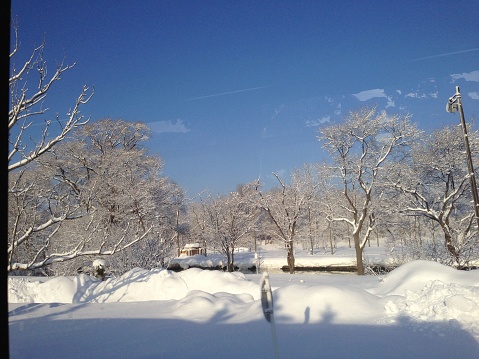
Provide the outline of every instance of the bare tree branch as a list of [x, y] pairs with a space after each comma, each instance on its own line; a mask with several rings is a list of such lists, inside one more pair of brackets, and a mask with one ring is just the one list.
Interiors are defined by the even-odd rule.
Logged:
[[[49, 139], [49, 134], [52, 130], [52, 120], [43, 121], [44, 127], [38, 138], [26, 138], [26, 132], [34, 123], [37, 116], [45, 114], [48, 109], [43, 107], [43, 103], [54, 83], [61, 80], [63, 73], [75, 67], [76, 63], [69, 65], [64, 65], [63, 61], [57, 67], [53, 75], [48, 78], [47, 63], [43, 56], [45, 45], [45, 38], [41, 44], [33, 49], [32, 53], [18, 71], [15, 66], [14, 59], [19, 50], [18, 39], [18, 26], [14, 22], [15, 40], [15, 45], [10, 55], [12, 66], [9, 78], [10, 101], [8, 119], [9, 140], [8, 171], [12, 171], [29, 164], [50, 150], [58, 143], [65, 139], [72, 130], [87, 123], [90, 119], [85, 119], [80, 111], [80, 107], [88, 103], [94, 94], [94, 90], [85, 85], [76, 100], [74, 106], [70, 110], [64, 123], [57, 116], [56, 121], [60, 132]], [[36, 72], [38, 76], [36, 88], [32, 93], [28, 88], [30, 72]]]

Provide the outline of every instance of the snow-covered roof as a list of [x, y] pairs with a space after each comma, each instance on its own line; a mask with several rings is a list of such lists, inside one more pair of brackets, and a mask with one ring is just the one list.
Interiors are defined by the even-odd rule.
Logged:
[[189, 248], [198, 248], [203, 246], [199, 243], [187, 243], [189, 244], [185, 244], [184, 249]]

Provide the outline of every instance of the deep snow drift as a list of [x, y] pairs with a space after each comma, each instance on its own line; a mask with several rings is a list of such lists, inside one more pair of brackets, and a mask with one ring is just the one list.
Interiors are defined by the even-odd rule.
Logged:
[[[260, 275], [189, 269], [178, 273], [162, 270], [135, 269], [121, 276], [101, 282], [87, 275], [50, 278], [10, 277], [8, 282], [10, 358], [224, 358], [274, 358], [271, 325], [264, 320], [260, 300]], [[414, 261], [401, 266], [384, 277], [322, 274], [270, 274], [274, 303], [274, 310], [279, 356], [285, 358], [479, 358], [479, 271], [457, 271], [434, 262]]]

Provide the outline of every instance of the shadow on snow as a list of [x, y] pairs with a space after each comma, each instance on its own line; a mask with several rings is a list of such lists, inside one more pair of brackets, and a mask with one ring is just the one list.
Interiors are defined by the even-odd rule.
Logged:
[[[98, 318], [75, 317], [78, 310], [84, 308], [85, 304], [27, 304], [10, 307], [9, 320], [10, 359], [32, 357], [37, 359], [57, 357], [70, 358], [226, 358], [274, 358], [270, 324], [262, 320], [254, 320], [246, 323], [232, 324], [224, 323], [230, 316], [227, 310], [221, 310], [206, 323], [198, 323], [182, 319]], [[276, 326], [280, 358], [402, 358], [440, 358], [479, 357], [479, 343], [470, 333], [448, 323], [414, 323], [407, 317], [400, 318], [392, 325], [373, 325], [333, 324], [335, 313], [331, 311], [323, 312], [321, 321], [311, 323], [309, 306], [304, 309], [304, 323], [291, 324], [279, 319]], [[36, 310], [50, 310], [50, 315], [35, 315]], [[110, 304], [90, 304], [98, 308], [109, 308]], [[131, 311], [135, 304], [124, 307]]]

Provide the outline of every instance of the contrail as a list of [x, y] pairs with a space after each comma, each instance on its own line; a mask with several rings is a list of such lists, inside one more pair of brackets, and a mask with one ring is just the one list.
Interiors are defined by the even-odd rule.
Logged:
[[447, 53], [435, 55], [426, 57], [418, 58], [410, 60], [411, 61], [417, 61], [431, 59], [448, 56], [465, 53], [469, 52], [478, 51], [479, 49], [479, 48], [472, 48], [474, 49], [470, 49], [459, 51]]
[[214, 97], [221, 96], [238, 93], [244, 92], [253, 91], [261, 89], [271, 87], [269, 86], [260, 86], [262, 87], [257, 87], [239, 90], [226, 92], [222, 93], [215, 94], [203, 96], [187, 99], [187, 101], [209, 98]]

